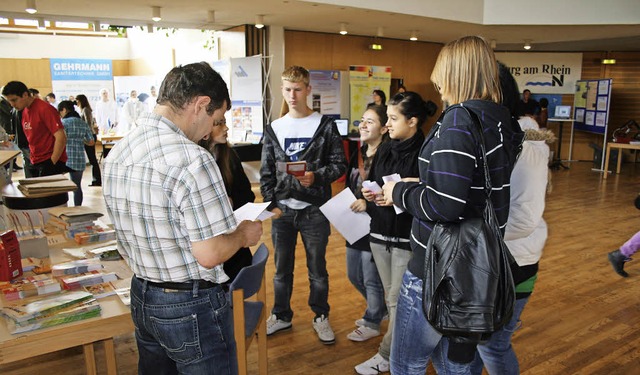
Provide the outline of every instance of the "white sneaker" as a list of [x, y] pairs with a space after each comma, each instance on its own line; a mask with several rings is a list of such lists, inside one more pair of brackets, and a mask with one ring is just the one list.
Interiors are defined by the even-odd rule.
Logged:
[[390, 371], [389, 361], [385, 359], [378, 353], [368, 360], [356, 366], [355, 369], [356, 372], [361, 375], [377, 375], [381, 373], [388, 372]]
[[[355, 321], [355, 325], [359, 327], [361, 327], [366, 325], [365, 322], [366, 322], [365, 319], [361, 318]], [[389, 320], [389, 314], [387, 313], [382, 317], [382, 321]]]
[[266, 320], [266, 326], [267, 336], [268, 336], [280, 331], [289, 329], [292, 327], [292, 323], [281, 320], [277, 318], [275, 314], [273, 314]]
[[335, 336], [333, 331], [329, 323], [328, 317], [322, 315], [313, 320], [313, 327], [317, 333], [319, 338], [322, 343], [327, 345], [335, 343]]
[[359, 327], [347, 335], [347, 338], [353, 341], [360, 342], [376, 337], [380, 335], [380, 331], [366, 326], [359, 326]]

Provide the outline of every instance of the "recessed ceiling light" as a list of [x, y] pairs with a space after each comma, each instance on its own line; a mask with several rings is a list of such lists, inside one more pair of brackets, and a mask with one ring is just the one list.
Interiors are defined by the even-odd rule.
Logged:
[[348, 33], [347, 29], [346, 28], [346, 23], [340, 23], [340, 29], [339, 33], [342, 35], [347, 35]]
[[25, 11], [30, 14], [34, 14], [37, 12], [36, 1], [37, 0], [26, 0], [26, 4]]
[[161, 16], [161, 7], [157, 6], [152, 6], [152, 19], [154, 22], [158, 22], [161, 21], [162, 17]]

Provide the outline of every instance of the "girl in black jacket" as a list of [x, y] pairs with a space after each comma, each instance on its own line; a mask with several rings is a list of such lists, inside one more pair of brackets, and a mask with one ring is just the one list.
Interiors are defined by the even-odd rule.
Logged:
[[[355, 368], [358, 373], [365, 374], [372, 368], [377, 368], [381, 372], [388, 371], [397, 299], [403, 275], [411, 256], [410, 240], [411, 214], [404, 212], [397, 214], [392, 204], [385, 204], [383, 194], [377, 194], [363, 187], [363, 195], [367, 202], [367, 212], [371, 217], [371, 226], [370, 239], [372, 253], [384, 287], [389, 317], [389, 326], [376, 355]], [[391, 141], [381, 145], [374, 158], [368, 180], [374, 181], [380, 186], [384, 185], [383, 177], [397, 173], [402, 178], [418, 178], [418, 154], [424, 140], [424, 136], [421, 129], [429, 114], [428, 106], [416, 92], [405, 92], [394, 96], [389, 102], [387, 109], [388, 120], [387, 125]]]

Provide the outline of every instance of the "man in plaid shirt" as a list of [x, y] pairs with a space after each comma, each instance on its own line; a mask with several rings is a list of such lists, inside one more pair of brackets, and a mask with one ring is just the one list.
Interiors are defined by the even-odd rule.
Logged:
[[131, 285], [131, 308], [139, 354], [138, 374], [166, 374], [189, 373], [228, 374], [237, 372], [236, 353], [231, 312], [222, 283], [229, 280], [221, 265], [240, 248], [256, 245], [262, 233], [261, 223], [244, 221], [237, 225], [219, 170], [214, 159], [208, 151], [196, 144], [210, 135], [214, 122], [221, 120], [231, 104], [225, 81], [205, 62], [175, 67], [167, 75], [161, 85], [157, 105], [153, 112], [140, 119], [138, 126], [114, 146], [104, 163], [103, 190], [108, 212], [116, 229], [118, 249], [135, 273]]

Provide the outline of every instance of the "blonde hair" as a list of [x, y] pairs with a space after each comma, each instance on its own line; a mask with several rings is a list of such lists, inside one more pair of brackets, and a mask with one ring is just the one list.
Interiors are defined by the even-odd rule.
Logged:
[[500, 104], [502, 97], [499, 80], [498, 68], [494, 53], [487, 42], [480, 36], [466, 36], [446, 44], [439, 54], [430, 78], [440, 93], [443, 101], [448, 105], [458, 104], [471, 99], [489, 100]]
[[309, 86], [310, 80], [309, 71], [303, 67], [293, 65], [295, 66], [291, 66], [284, 70], [281, 77], [283, 81], [287, 81], [296, 83], [301, 82], [305, 84], [305, 86]]

